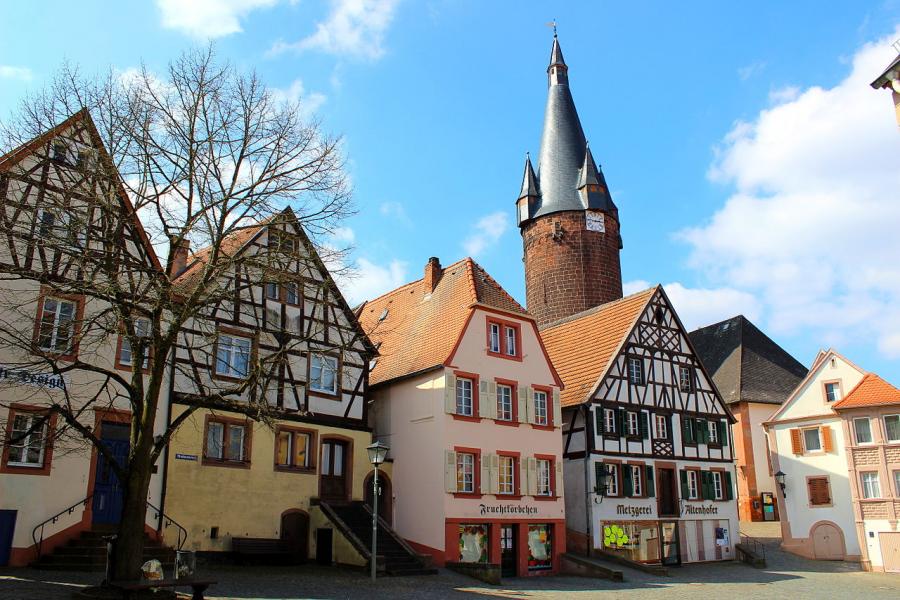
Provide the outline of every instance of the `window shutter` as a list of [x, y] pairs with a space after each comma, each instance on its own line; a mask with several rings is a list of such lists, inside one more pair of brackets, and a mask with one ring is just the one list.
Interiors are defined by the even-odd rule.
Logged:
[[454, 493], [458, 491], [457, 486], [458, 484], [456, 468], [456, 452], [448, 449], [445, 453], [445, 487], [447, 492]]
[[645, 468], [645, 496], [649, 498], [655, 496], [655, 488], [654, 471], [652, 466], [648, 465]]
[[492, 477], [491, 468], [491, 455], [487, 454], [480, 456], [480, 470], [481, 474], [480, 485], [482, 495], [491, 493], [491, 481]]
[[527, 423], [532, 421], [528, 417], [528, 409], [526, 399], [526, 389], [520, 386], [517, 386], [518, 412], [517, 416], [520, 423]]
[[705, 420], [699, 419], [694, 419], [693, 421], [695, 432], [695, 440], [699, 443], [708, 443], [708, 433], [707, 424]]
[[814, 477], [807, 480], [808, 485], [809, 499], [811, 505], [824, 505], [832, 503], [828, 492], [828, 481], [826, 477]]
[[639, 431], [642, 439], [649, 439], [649, 416], [647, 412], [639, 412]]
[[490, 494], [496, 494], [499, 492], [499, 456], [493, 453], [490, 457]]
[[445, 408], [445, 412], [449, 414], [456, 414], [456, 375], [449, 373], [445, 373], [444, 380]]
[[[514, 461], [518, 466], [518, 473], [515, 474], [514, 488], [517, 495], [524, 495], [530, 493], [527, 491], [529, 482], [527, 468], [528, 467], [527, 460], [522, 460], [521, 458]], [[515, 470], [515, 463], [514, 465], [514, 472]]]
[[484, 418], [492, 418], [491, 409], [492, 405], [489, 396], [490, 396], [489, 392], [488, 383], [486, 380], [480, 380], [479, 385], [479, 399], [478, 416]]
[[790, 434], [792, 450], [792, 453], [796, 455], [803, 455], [801, 433], [800, 429], [796, 428], [790, 430]]
[[732, 481], [731, 474], [728, 470], [723, 474], [724, 498], [727, 500], [732, 500], [733, 498]]
[[694, 436], [693, 419], [689, 417], [682, 416], [682, 427], [684, 439], [684, 443], [693, 443], [695, 440]]
[[617, 411], [617, 419], [616, 426], [618, 435], [621, 436], [625, 435], [626, 431], [627, 417], [625, 409], [619, 408]]
[[632, 496], [633, 492], [632, 471], [629, 465], [621, 465], [622, 469], [624, 489], [624, 496], [628, 497]]
[[551, 493], [555, 496], [559, 496], [559, 490], [563, 490], [562, 464], [561, 459], [554, 460], [555, 476], [554, 480], [551, 483]]
[[[604, 463], [600, 462], [594, 462], [595, 472], [595, 484], [594, 489], [595, 493], [598, 493], [598, 490], [603, 477], [606, 472], [606, 468]], [[559, 483], [556, 484], [559, 485]]]
[[820, 433], [822, 440], [822, 445], [824, 452], [829, 453], [833, 451], [832, 431], [830, 426], [821, 426], [820, 429]]
[[554, 387], [552, 395], [552, 406], [553, 414], [552, 412], [553, 423], [554, 427], [562, 427], [561, 401], [560, 400], [560, 390]]
[[680, 476], [681, 494], [682, 499], [686, 499], [689, 497], [688, 482], [688, 473], [684, 470], [679, 471]]
[[595, 433], [601, 435], [605, 433], [605, 426], [604, 409], [601, 407], [595, 407], [595, 419], [596, 429]]
[[[528, 386], [525, 390], [526, 398], [525, 404], [526, 422], [529, 423], [535, 423], [535, 408], [534, 391], [532, 387]], [[520, 415], [521, 417], [521, 410]]]
[[488, 402], [489, 406], [488, 409], [490, 413], [490, 418], [496, 419], [498, 414], [497, 407], [497, 383], [492, 381], [488, 383]]
[[536, 496], [538, 492], [537, 461], [534, 457], [529, 457], [527, 460], [527, 495]]
[[705, 500], [714, 499], [714, 494], [712, 488], [711, 473], [708, 471], [700, 471], [701, 479], [701, 493], [700, 497]]

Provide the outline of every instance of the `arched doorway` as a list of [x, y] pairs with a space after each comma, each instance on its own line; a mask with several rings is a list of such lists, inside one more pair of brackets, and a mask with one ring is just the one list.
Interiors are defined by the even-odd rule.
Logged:
[[[378, 502], [378, 512], [380, 517], [390, 525], [392, 525], [392, 487], [390, 479], [383, 471], [379, 471], [378, 478], [379, 489]], [[370, 472], [365, 480], [364, 487], [364, 493], [365, 503], [371, 508], [373, 504], [373, 480], [374, 472]]]
[[843, 535], [840, 529], [833, 523], [826, 521], [814, 524], [811, 530], [811, 536], [813, 544], [814, 557], [819, 560], [843, 560], [845, 556], [845, 548]]
[[292, 556], [292, 562], [295, 564], [306, 562], [308, 555], [309, 523], [309, 517], [307, 513], [297, 509], [293, 509], [284, 512], [281, 517], [281, 539], [286, 540]]

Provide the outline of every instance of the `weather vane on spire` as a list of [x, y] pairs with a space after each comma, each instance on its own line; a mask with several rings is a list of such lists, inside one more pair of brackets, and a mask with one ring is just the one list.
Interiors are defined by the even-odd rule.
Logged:
[[549, 27], [552, 27], [553, 31], [554, 37], [557, 37], [557, 23], [555, 19], [545, 24]]

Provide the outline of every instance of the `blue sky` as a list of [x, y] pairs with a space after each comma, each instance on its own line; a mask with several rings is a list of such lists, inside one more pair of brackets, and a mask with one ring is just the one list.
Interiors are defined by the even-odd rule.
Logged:
[[622, 265], [627, 290], [663, 282], [689, 328], [743, 312], [808, 366], [818, 348], [834, 345], [850, 359], [900, 385], [900, 197], [900, 139], [888, 93], [867, 86], [896, 55], [889, 43], [900, 36], [900, 2], [594, 2], [516, 2], [377, 0], [225, 0], [118, 2], [84, 1], [5, 2], [0, 31], [0, 116], [4, 117], [29, 89], [40, 87], [65, 58], [89, 72], [112, 66], [123, 70], [144, 63], [155, 71], [185, 48], [214, 39], [221, 56], [243, 67], [257, 69], [271, 86], [300, 97], [330, 131], [344, 135], [359, 214], [348, 221], [339, 241], [352, 242], [359, 276], [344, 287], [354, 303], [420, 276], [428, 256], [438, 256], [446, 265], [470, 253], [520, 301], [525, 301], [521, 243], [513, 214], [526, 150], [538, 154], [552, 31], [544, 24], [555, 17], [582, 123], [619, 206], [624, 242]]

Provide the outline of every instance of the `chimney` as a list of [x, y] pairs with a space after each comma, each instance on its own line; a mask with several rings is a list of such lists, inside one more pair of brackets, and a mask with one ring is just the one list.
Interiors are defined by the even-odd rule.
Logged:
[[442, 268], [439, 259], [436, 257], [430, 257], [425, 267], [424, 282], [424, 290], [427, 295], [433, 292], [440, 278], [442, 272]]
[[182, 239], [179, 241], [172, 241], [175, 245], [172, 258], [171, 265], [170, 277], [176, 277], [182, 273], [186, 268], [188, 256], [190, 248], [190, 241], [186, 239]]

